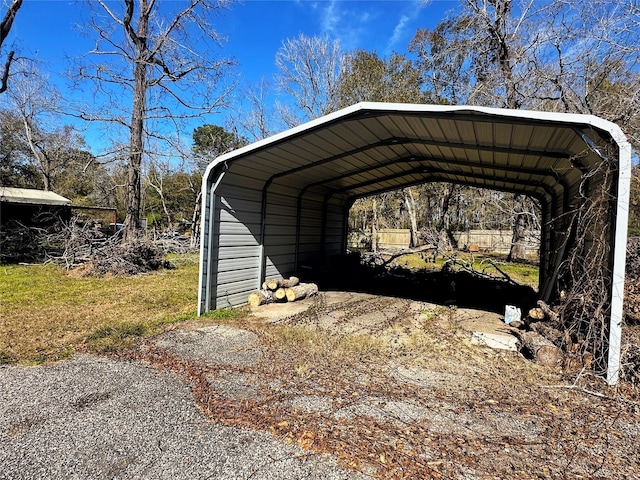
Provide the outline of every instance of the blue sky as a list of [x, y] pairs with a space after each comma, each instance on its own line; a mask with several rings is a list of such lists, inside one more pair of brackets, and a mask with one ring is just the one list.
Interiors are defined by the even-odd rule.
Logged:
[[387, 56], [393, 52], [406, 52], [408, 43], [418, 28], [431, 26], [443, 17], [443, 12], [454, 7], [455, 1], [435, 1], [425, 6], [421, 0], [369, 1], [308, 0], [288, 1], [247, 0], [242, 4], [236, 5], [225, 15], [226, 21], [221, 21], [220, 30], [229, 37], [227, 46], [239, 61], [241, 73], [249, 79], [254, 79], [260, 75], [269, 76], [273, 73], [275, 55], [284, 39], [297, 37], [300, 32], [306, 35], [327, 35], [333, 39], [338, 39], [345, 50], [362, 49], [376, 52], [381, 56]]
[[[327, 34], [333, 39], [338, 39], [345, 50], [359, 49], [372, 50], [385, 57], [394, 51], [405, 52], [409, 41], [418, 28], [432, 26], [457, 4], [456, 0], [432, 0], [426, 4], [421, 0], [247, 0], [231, 4], [214, 23], [216, 30], [226, 38], [220, 54], [236, 58], [243, 75], [250, 79], [273, 74], [275, 54], [284, 39], [296, 37], [300, 33], [310, 36]], [[64, 56], [76, 56], [86, 52], [92, 45], [91, 41], [79, 35], [77, 26], [88, 20], [84, 3], [73, 0], [26, 0], [15, 21], [12, 36], [18, 47], [29, 56], [35, 56], [55, 70], [61, 69]]]
[[[262, 77], [270, 80], [275, 72], [275, 56], [284, 39], [297, 37], [301, 33], [309, 36], [326, 34], [332, 39], [338, 39], [344, 50], [362, 49], [376, 52], [384, 58], [393, 52], [406, 53], [408, 43], [418, 28], [432, 27], [457, 5], [456, 0], [432, 0], [426, 3], [421, 0], [245, 0], [231, 5], [214, 22], [214, 27], [225, 39], [219, 51], [221, 57], [230, 57], [237, 61], [236, 73], [239, 83], [256, 83]], [[93, 47], [92, 39], [81, 36], [78, 26], [85, 24], [89, 18], [85, 3], [73, 0], [25, 0], [16, 18], [10, 40], [20, 53], [40, 61], [42, 69], [49, 72], [50, 78], [64, 91], [66, 82], [59, 76], [66, 68], [66, 57], [78, 57]]]

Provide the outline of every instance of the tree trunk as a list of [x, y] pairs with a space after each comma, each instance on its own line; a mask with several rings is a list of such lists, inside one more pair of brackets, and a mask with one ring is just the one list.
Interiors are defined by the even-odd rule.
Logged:
[[403, 194], [405, 203], [409, 217], [410, 222], [411, 240], [411, 247], [417, 247], [419, 242], [418, 238], [418, 234], [416, 206], [415, 198], [410, 188], [403, 189]]
[[511, 109], [516, 109], [520, 108], [521, 104], [519, 100], [513, 77], [512, 54], [507, 40], [508, 36], [507, 31], [507, 21], [510, 15], [512, 0], [500, 0], [495, 3], [497, 19], [494, 25], [493, 35], [495, 39], [497, 47], [497, 57], [504, 81], [506, 93], [506, 106]]
[[377, 202], [375, 197], [373, 197], [372, 202], [372, 213], [373, 215], [371, 227], [371, 249], [373, 253], [377, 253], [377, 233], [378, 227], [377, 206]]
[[526, 246], [525, 242], [526, 238], [526, 233], [528, 225], [528, 218], [525, 212], [525, 207], [524, 202], [526, 198], [522, 195], [518, 194], [514, 196], [514, 212], [515, 216], [513, 226], [513, 230], [511, 246], [507, 259], [507, 261], [511, 261], [526, 260]]
[[37, 162], [37, 165], [42, 177], [44, 191], [51, 191], [51, 178], [52, 171], [50, 159], [47, 154], [36, 142], [33, 137], [33, 131], [32, 124], [29, 117], [27, 117], [25, 111], [25, 116], [22, 121], [28, 145], [30, 150]]
[[167, 227], [169, 230], [173, 230], [174, 226], [172, 221], [172, 217], [167, 204], [166, 197], [164, 193], [164, 183], [162, 178], [160, 178], [158, 183], [154, 184], [151, 180], [150, 176], [147, 176], [147, 185], [154, 189], [158, 195], [160, 199], [164, 214], [167, 220]]
[[[14, 20], [18, 11], [22, 5], [23, 0], [13, 0], [9, 6], [0, 24], [0, 46], [1, 48], [10, 31]], [[8, 86], [8, 82], [11, 65], [14, 59], [15, 51], [11, 50], [8, 55], [0, 77], [0, 94], [6, 91]]]
[[194, 207], [191, 223], [191, 235], [190, 244], [191, 248], [195, 248], [199, 245], [200, 237], [200, 223], [201, 201], [202, 195], [201, 191], [198, 191]]
[[147, 0], [140, 0], [140, 10], [137, 29], [134, 33], [132, 25], [133, 0], [127, 0], [128, 12], [124, 22], [127, 32], [135, 47], [136, 55], [134, 74], [134, 84], [130, 131], [131, 135], [130, 140], [127, 185], [126, 212], [123, 229], [123, 242], [138, 235], [140, 227], [141, 193], [141, 174], [144, 145], [144, 123], [146, 112], [147, 76], [147, 62], [148, 49], [147, 42], [149, 19], [150, 12]]

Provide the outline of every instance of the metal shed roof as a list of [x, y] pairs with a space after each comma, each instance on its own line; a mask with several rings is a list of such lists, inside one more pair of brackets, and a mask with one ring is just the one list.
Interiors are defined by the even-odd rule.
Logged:
[[[603, 161], [606, 149], [614, 149], [618, 165], [618, 178], [611, 193], [618, 202], [611, 228], [614, 251], [612, 260], [611, 345], [619, 344], [619, 326], [622, 316], [622, 299], [630, 169], [630, 147], [619, 127], [595, 116], [460, 106], [360, 103], [221, 156], [209, 165], [203, 179], [203, 228], [200, 288], [200, 312], [216, 306], [219, 296], [210, 286], [221, 283], [211, 278], [232, 270], [238, 289], [225, 290], [228, 299], [243, 288], [258, 288], [269, 273], [284, 274], [283, 270], [295, 271], [305, 250], [332, 250], [337, 237], [346, 237], [346, 229], [338, 225], [356, 198], [436, 180], [529, 195], [539, 200], [543, 211], [540, 296], [548, 299], [554, 286], [557, 267], [562, 260], [568, 235], [562, 218], [575, 207], [584, 172], [592, 170]], [[216, 256], [216, 249], [222, 245], [244, 246], [245, 251], [256, 246], [256, 265], [235, 269]], [[211, 214], [221, 209], [221, 217], [214, 219]], [[282, 256], [292, 251], [294, 255], [285, 261]], [[224, 202], [216, 208], [215, 197]], [[321, 237], [319, 244], [311, 237]]]
[[33, 189], [6, 187], [0, 187], [0, 201], [10, 203], [34, 204], [41, 205], [70, 205], [72, 201], [53, 192]]

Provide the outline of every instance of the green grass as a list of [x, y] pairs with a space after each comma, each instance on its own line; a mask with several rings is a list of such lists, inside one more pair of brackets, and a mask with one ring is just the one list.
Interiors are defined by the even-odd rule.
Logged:
[[[538, 284], [539, 268], [535, 265], [528, 263], [507, 262], [504, 256], [497, 255], [460, 253], [456, 256], [457, 260], [468, 268], [498, 278], [505, 278], [492, 263], [496, 265], [515, 282], [537, 288]], [[426, 261], [418, 253], [412, 253], [396, 258], [396, 264], [413, 269], [419, 269], [440, 270], [448, 259], [439, 256], [434, 263], [430, 261], [431, 257], [425, 255]], [[459, 271], [464, 269], [461, 265], [453, 265], [453, 271]]]
[[[17, 266], [0, 266], [0, 363], [19, 363], [32, 364], [65, 359], [77, 351], [105, 352], [130, 347], [139, 339], [159, 333], [168, 324], [197, 319], [198, 255], [184, 255], [171, 258], [178, 268], [132, 277], [78, 277], [62, 268], [52, 265]], [[203, 319], [226, 320], [238, 314], [235, 310], [225, 309], [210, 313]]]
[[[131, 347], [140, 339], [159, 333], [170, 324], [195, 320], [234, 323], [243, 315], [242, 310], [221, 309], [197, 318], [198, 258], [195, 254], [170, 258], [177, 268], [133, 277], [81, 277], [53, 265], [22, 266], [18, 265], [0, 266], [0, 363], [17, 363], [34, 364], [67, 358], [78, 351], [107, 352]], [[499, 267], [516, 281], [537, 287], [538, 267], [525, 264], [505, 263], [501, 261]], [[414, 268], [442, 268], [444, 260], [439, 257], [436, 264], [425, 262], [417, 253], [398, 258], [397, 263]], [[330, 345], [343, 353], [375, 351], [381, 346], [365, 344], [362, 340], [351, 338], [348, 345]], [[499, 273], [487, 263], [486, 257], [466, 255], [457, 257], [474, 268], [499, 277]]]

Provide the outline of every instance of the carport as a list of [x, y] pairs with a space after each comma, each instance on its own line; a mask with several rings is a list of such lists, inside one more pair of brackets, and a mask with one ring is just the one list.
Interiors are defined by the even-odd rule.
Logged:
[[199, 312], [246, 303], [248, 293], [260, 287], [265, 278], [298, 274], [303, 266], [320, 262], [346, 252], [348, 210], [357, 198], [428, 182], [449, 182], [528, 195], [538, 200], [542, 209], [539, 298], [549, 301], [557, 295], [557, 272], [571, 245], [570, 227], [572, 214], [605, 181], [596, 167], [606, 160], [613, 164], [616, 177], [608, 186], [611, 200], [610, 214], [600, 227], [610, 235], [611, 253], [601, 272], [610, 286], [610, 316], [608, 382], [615, 383], [618, 375], [631, 159], [631, 148], [618, 126], [594, 116], [460, 106], [360, 103], [218, 157], [208, 167], [203, 178], [202, 235], [199, 292]]

